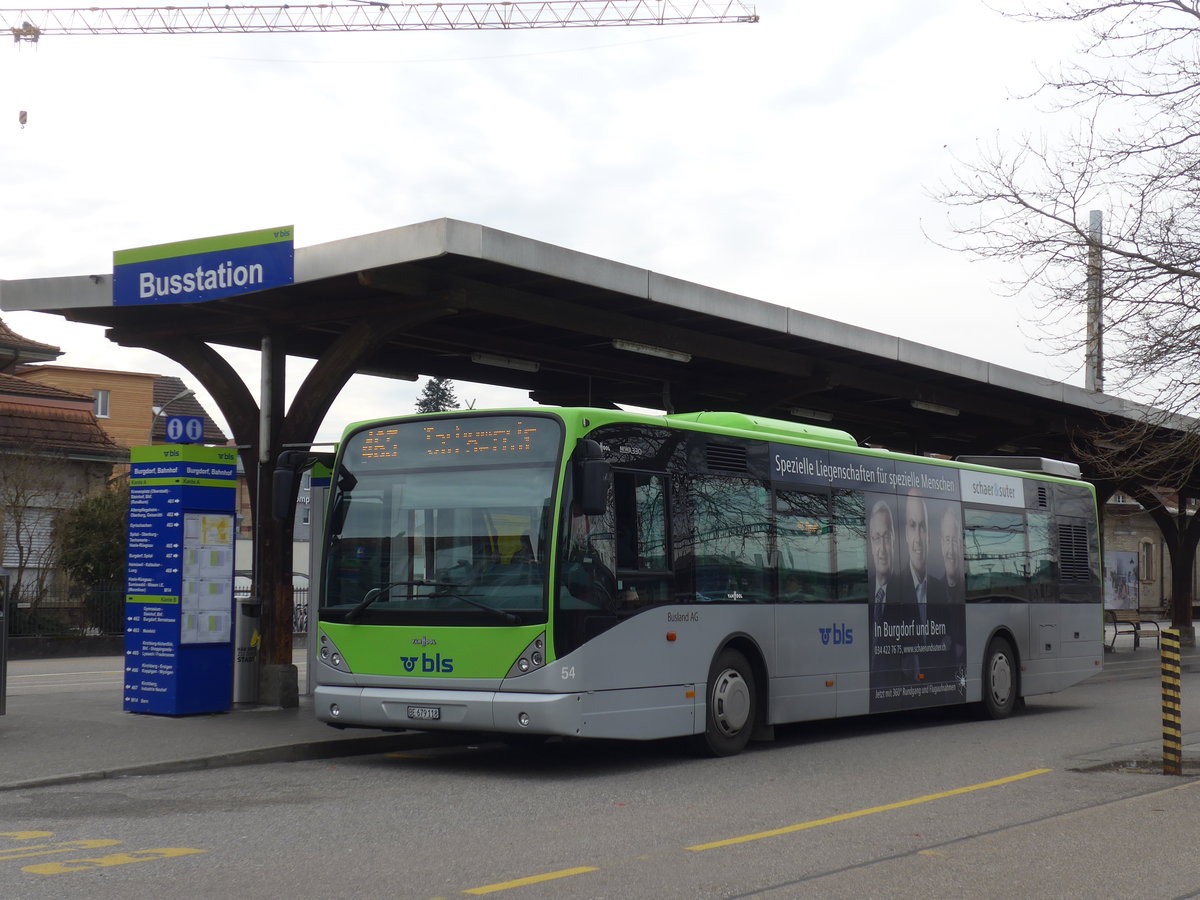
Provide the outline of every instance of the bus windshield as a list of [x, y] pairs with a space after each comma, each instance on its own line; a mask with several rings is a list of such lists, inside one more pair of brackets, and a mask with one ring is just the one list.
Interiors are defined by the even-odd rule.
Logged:
[[546, 621], [545, 577], [557, 466], [562, 440], [560, 424], [549, 418], [490, 415], [420, 420], [375, 427], [355, 433], [345, 443], [331, 504], [322, 609], [322, 619], [370, 624], [436, 625], [440, 624], [484, 625], [529, 624]]

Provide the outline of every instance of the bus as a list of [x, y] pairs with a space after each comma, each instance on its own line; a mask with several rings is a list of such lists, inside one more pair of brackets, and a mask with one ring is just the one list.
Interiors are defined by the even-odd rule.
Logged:
[[958, 704], [975, 704], [991, 718], [1008, 717], [1028, 696], [1061, 690], [1101, 670], [1103, 639], [1099, 541], [1094, 490], [1071, 463], [1033, 458], [936, 459], [862, 447], [845, 431], [730, 412], [651, 415], [608, 409], [543, 407], [410, 416], [356, 424], [347, 428], [333, 461], [319, 597], [314, 699], [317, 718], [336, 727], [489, 732], [516, 743], [561, 737], [646, 740], [685, 737], [706, 755], [732, 756], [753, 740], [770, 740], [777, 724]]

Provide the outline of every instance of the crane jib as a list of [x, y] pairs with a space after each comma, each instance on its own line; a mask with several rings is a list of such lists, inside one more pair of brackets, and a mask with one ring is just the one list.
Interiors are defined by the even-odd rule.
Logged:
[[37, 43], [43, 36], [232, 33], [280, 33], [463, 30], [487, 30], [652, 25], [754, 23], [760, 20], [752, 5], [740, 2], [673, 2], [669, 0], [513, 0], [506, 2], [385, 3], [381, 2], [310, 5], [257, 5], [231, 6], [22, 9], [0, 10], [0, 26], [12, 33], [15, 42]]

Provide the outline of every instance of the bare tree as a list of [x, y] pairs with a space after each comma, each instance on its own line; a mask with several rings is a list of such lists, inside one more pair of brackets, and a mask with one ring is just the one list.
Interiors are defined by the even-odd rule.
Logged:
[[12, 599], [28, 603], [35, 610], [54, 577], [57, 549], [53, 533], [54, 521], [59, 512], [78, 503], [84, 491], [60, 460], [44, 455], [34, 456], [11, 453], [0, 454], [0, 562], [11, 571]]
[[[1194, 515], [1200, 448], [1200, 432], [1193, 417], [1200, 413], [1200, 2], [1193, 0], [1056, 0], [1036, 5], [994, 0], [1001, 15], [1032, 23], [1075, 24], [1080, 40], [1076, 61], [1042, 74], [1040, 87], [1024, 99], [1072, 126], [1055, 137], [996, 138], [971, 161], [959, 160], [955, 177], [936, 192], [948, 207], [957, 247], [982, 258], [1011, 263], [1019, 274], [1009, 286], [1037, 298], [1048, 334], [1063, 348], [1078, 350], [1089, 338], [1084, 326], [1090, 288], [1102, 290], [1106, 390], [1143, 403], [1140, 415], [1119, 417], [1072, 436], [1077, 454], [1104, 492], [1119, 486], [1129, 490], [1158, 522], [1172, 556], [1173, 622], [1191, 643], [1191, 575], [1200, 533], [1200, 517]], [[1091, 229], [1091, 210], [1100, 210], [1107, 219], [1100, 234]]]
[[1200, 412], [1200, 34], [1200, 3], [1181, 0], [1060, 0], [1036, 11], [1003, 5], [1001, 15], [1031, 22], [1078, 22], [1082, 41], [1080, 61], [1043, 75], [1042, 86], [1026, 100], [1072, 118], [1073, 129], [1054, 138], [997, 138], [972, 161], [959, 161], [955, 178], [936, 193], [951, 209], [951, 225], [968, 253], [1019, 265], [1012, 287], [1031, 293], [1042, 305], [1043, 321], [1062, 345], [1078, 348], [1085, 340], [1082, 315], [1087, 302], [1090, 209], [1105, 211], [1105, 232], [1096, 243], [1103, 254], [1106, 358], [1109, 381], [1127, 396], [1166, 411], [1189, 414]]

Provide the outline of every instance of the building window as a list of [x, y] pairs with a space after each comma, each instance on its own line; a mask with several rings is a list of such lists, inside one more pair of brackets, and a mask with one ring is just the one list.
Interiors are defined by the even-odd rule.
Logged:
[[97, 418], [110, 418], [110, 413], [109, 409], [110, 393], [108, 390], [100, 390], [98, 389], [93, 391], [94, 401], [94, 413]]
[[1155, 545], [1151, 542], [1145, 541], [1140, 544], [1140, 571], [1139, 573], [1141, 582], [1150, 582], [1154, 580], [1155, 576]]

